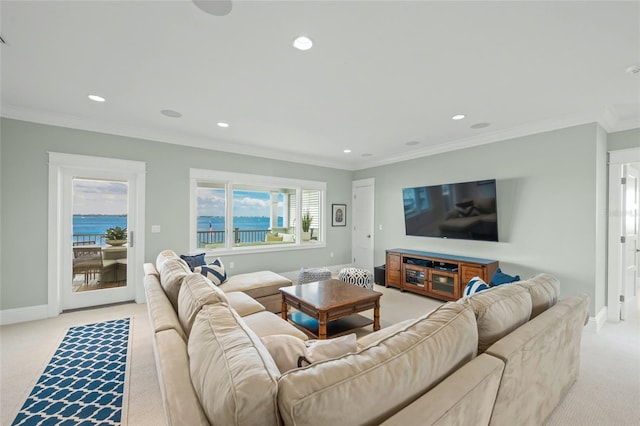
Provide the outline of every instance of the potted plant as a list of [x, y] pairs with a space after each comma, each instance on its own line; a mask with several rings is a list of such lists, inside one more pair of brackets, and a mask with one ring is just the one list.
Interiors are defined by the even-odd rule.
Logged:
[[115, 227], [111, 227], [113, 228], [108, 228], [105, 232], [105, 240], [107, 244], [114, 246], [119, 246], [124, 245], [127, 241], [127, 228]]
[[309, 241], [311, 238], [310, 228], [312, 220], [312, 218], [309, 211], [308, 211], [303, 215], [302, 220], [302, 229], [303, 233], [302, 237], [303, 241]]

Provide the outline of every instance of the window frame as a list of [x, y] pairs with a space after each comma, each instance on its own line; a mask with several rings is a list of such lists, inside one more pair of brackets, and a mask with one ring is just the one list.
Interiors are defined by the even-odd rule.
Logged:
[[[242, 254], [325, 248], [326, 244], [326, 182], [287, 178], [213, 170], [191, 168], [189, 176], [190, 193], [189, 224], [189, 246], [191, 252], [204, 252], [211, 255]], [[256, 187], [277, 189], [282, 188], [292, 189], [296, 191], [296, 206], [302, 206], [302, 190], [315, 190], [320, 192], [319, 199], [319, 214], [318, 222], [320, 229], [317, 241], [302, 241], [302, 231], [300, 226], [295, 226], [295, 242], [281, 245], [234, 246], [233, 238], [229, 238], [233, 233], [233, 185], [255, 185]], [[198, 203], [197, 196], [198, 182], [204, 182], [224, 185], [225, 191], [225, 243], [224, 247], [212, 249], [198, 248], [197, 231]], [[296, 224], [301, 223], [302, 209], [297, 208]]]

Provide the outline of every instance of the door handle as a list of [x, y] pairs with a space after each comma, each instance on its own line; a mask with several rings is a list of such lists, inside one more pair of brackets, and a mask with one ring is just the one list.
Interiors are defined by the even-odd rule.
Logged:
[[134, 231], [129, 231], [129, 245], [130, 247], [134, 247]]
[[367, 234], [367, 238], [371, 238], [371, 237], [370, 233], [368, 236]]

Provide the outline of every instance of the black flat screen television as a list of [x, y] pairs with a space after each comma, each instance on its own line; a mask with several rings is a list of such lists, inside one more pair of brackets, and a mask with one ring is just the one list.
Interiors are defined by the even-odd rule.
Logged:
[[404, 210], [406, 235], [442, 238], [464, 239], [488, 241], [498, 241], [497, 201], [496, 196], [496, 179], [487, 180], [419, 187], [403, 189]]

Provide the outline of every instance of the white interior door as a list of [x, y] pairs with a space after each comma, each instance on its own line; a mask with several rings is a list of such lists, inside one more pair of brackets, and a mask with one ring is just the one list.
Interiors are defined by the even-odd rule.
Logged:
[[352, 185], [353, 201], [353, 209], [352, 248], [352, 257], [354, 266], [366, 269], [373, 273], [374, 264], [374, 179], [366, 179], [362, 180], [354, 181]]
[[631, 165], [624, 165], [623, 213], [623, 220], [622, 220], [624, 240], [622, 258], [623, 263], [622, 268], [622, 294], [621, 319], [626, 319], [631, 317], [637, 301], [638, 269], [638, 207], [639, 203], [638, 198], [639, 191], [638, 178], [638, 170]]
[[[142, 274], [141, 267], [144, 254], [144, 206], [145, 164], [132, 161], [54, 153], [50, 153], [49, 248], [49, 303], [51, 315], [67, 310], [135, 300], [140, 302], [145, 299], [141, 281]], [[103, 236], [105, 230], [114, 226], [127, 227], [126, 242], [123, 246], [110, 245]], [[89, 221], [96, 224], [88, 229], [77, 226], [87, 221], [87, 216], [92, 216]]]

